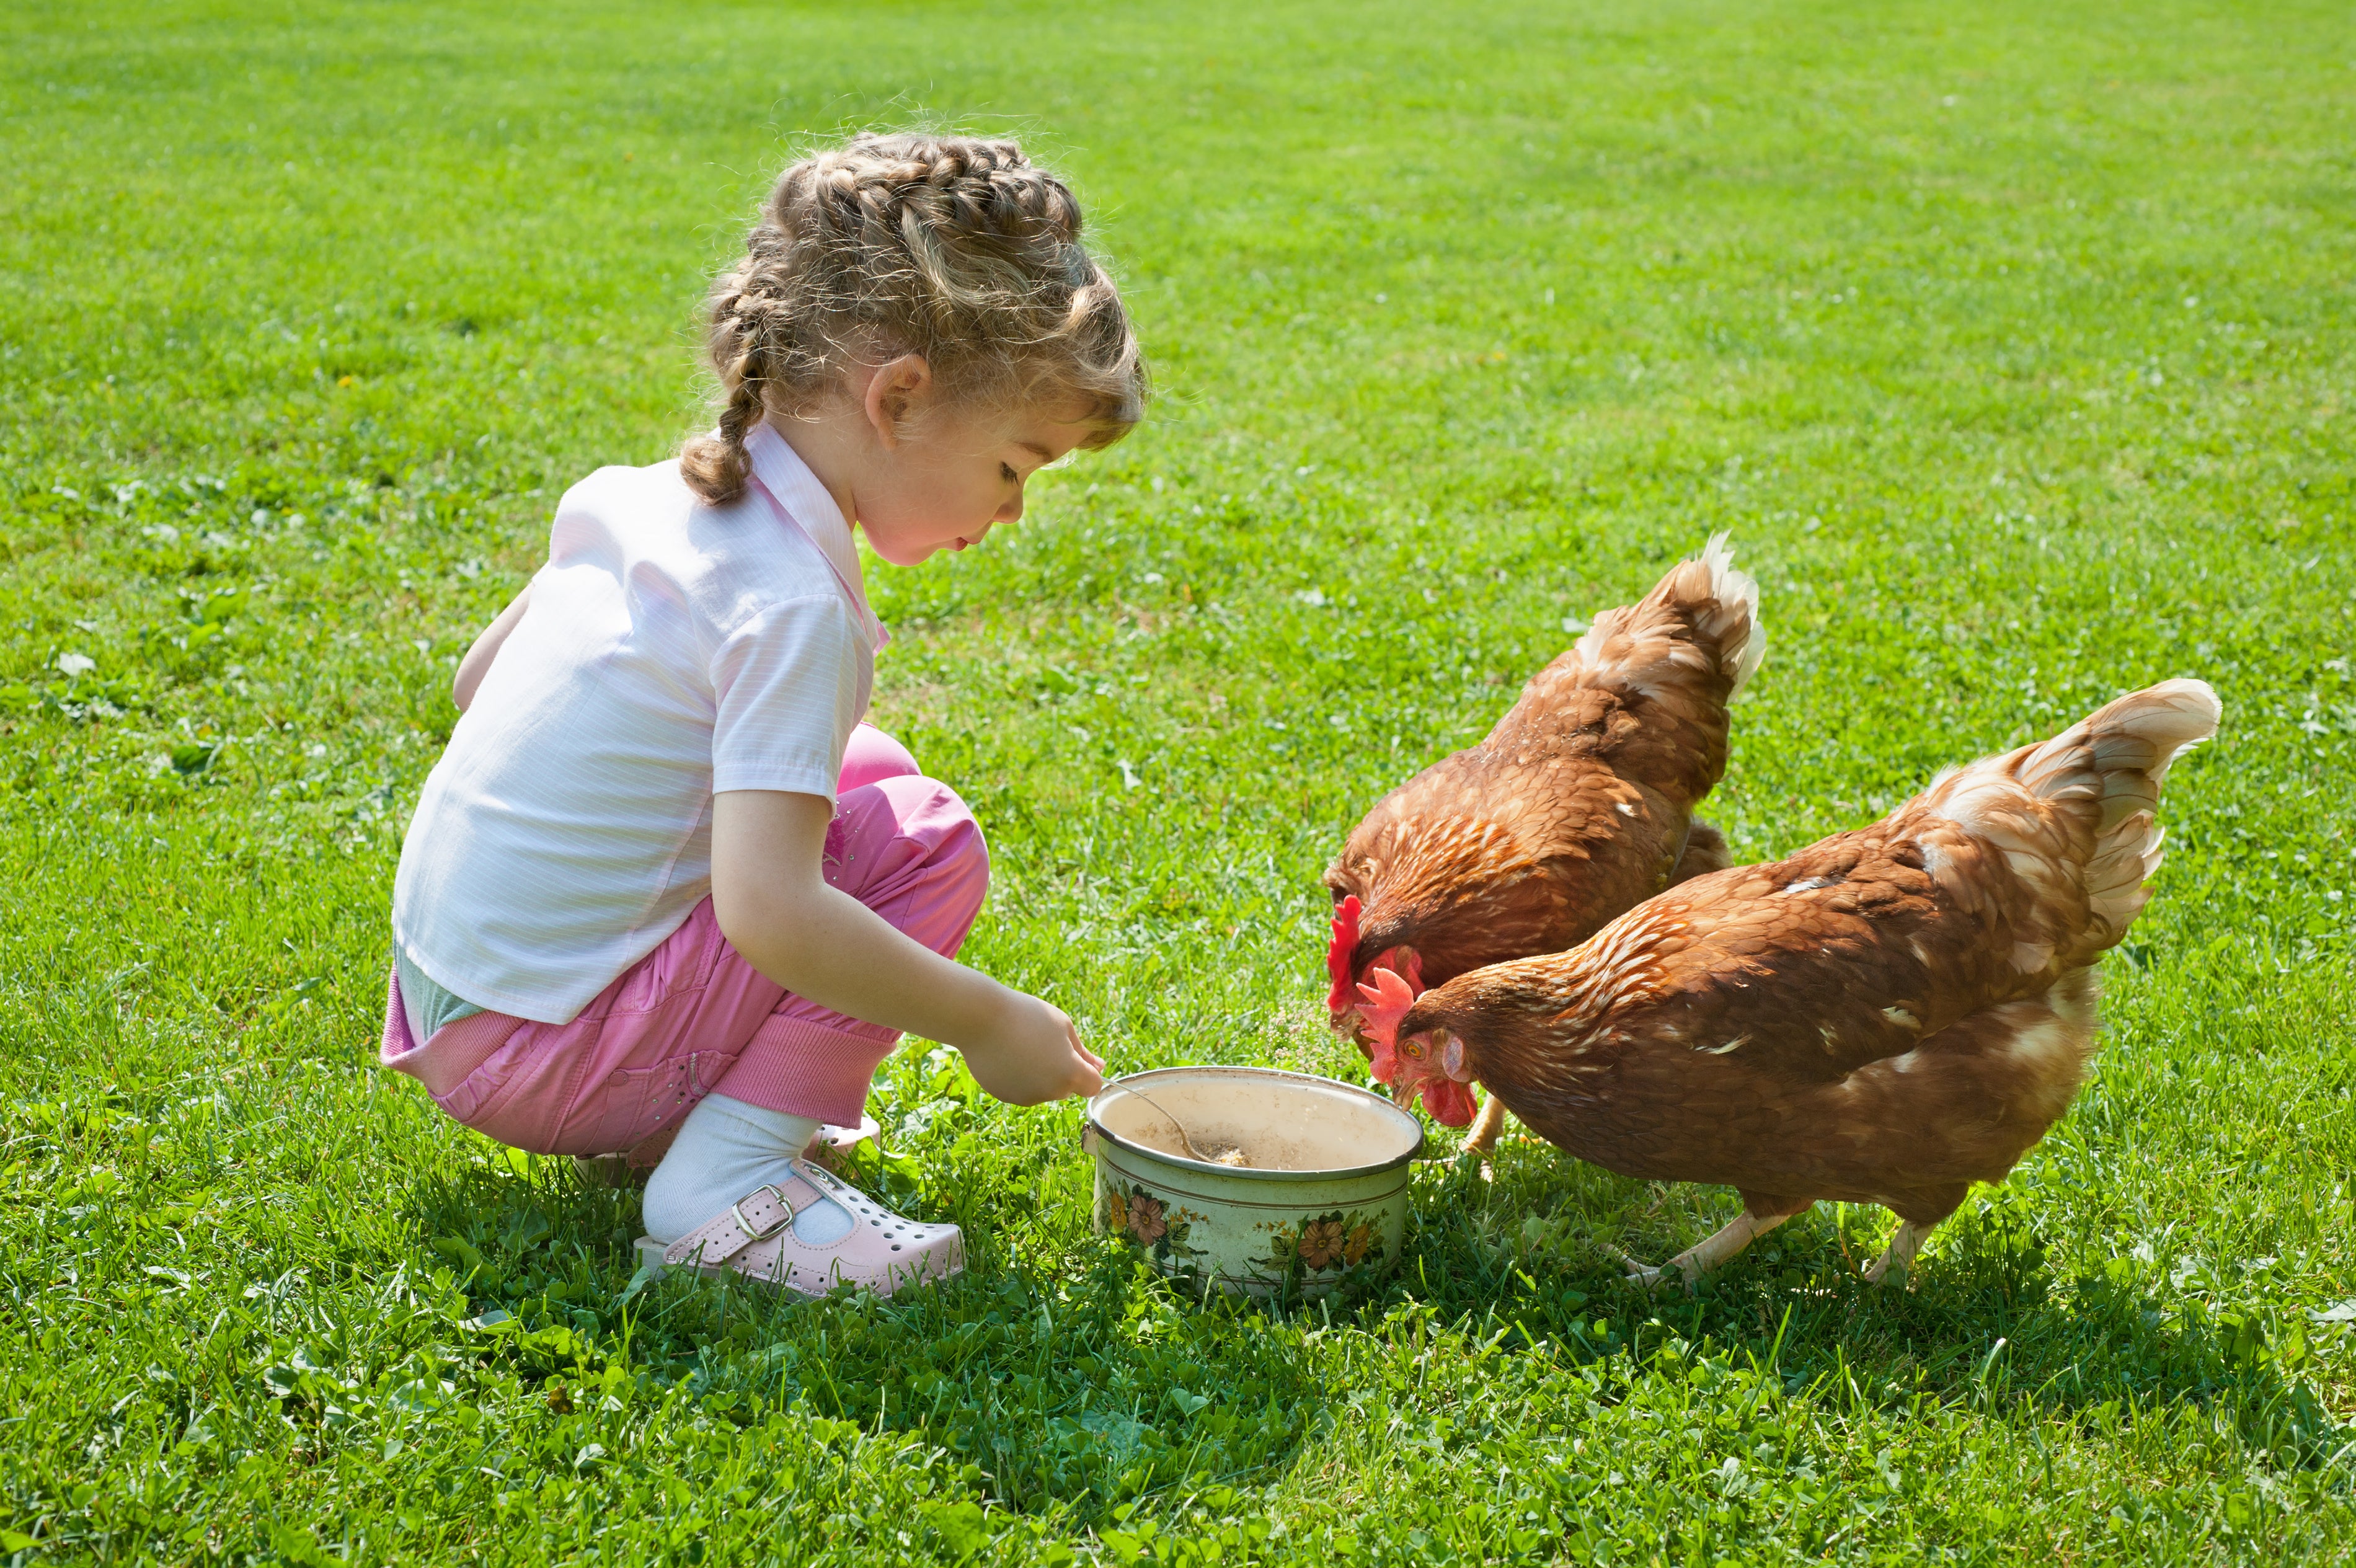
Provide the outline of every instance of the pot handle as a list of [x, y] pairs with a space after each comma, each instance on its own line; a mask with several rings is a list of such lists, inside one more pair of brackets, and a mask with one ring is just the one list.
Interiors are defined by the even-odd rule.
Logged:
[[1083, 1152], [1092, 1157], [1098, 1154], [1099, 1142], [1098, 1133], [1093, 1122], [1084, 1123], [1080, 1140]]

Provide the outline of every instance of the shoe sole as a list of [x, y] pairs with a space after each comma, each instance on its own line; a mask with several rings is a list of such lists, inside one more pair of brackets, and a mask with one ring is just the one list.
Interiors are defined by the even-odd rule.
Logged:
[[[686, 1273], [712, 1278], [729, 1277], [746, 1284], [766, 1289], [787, 1291], [809, 1300], [819, 1297], [789, 1283], [766, 1279], [736, 1270], [725, 1263], [669, 1265], [663, 1258], [668, 1247], [649, 1235], [642, 1235], [634, 1244], [639, 1268], [652, 1278], [661, 1278], [676, 1267]], [[911, 1284], [938, 1283], [965, 1273], [962, 1260], [938, 1274], [905, 1281], [900, 1289]]]

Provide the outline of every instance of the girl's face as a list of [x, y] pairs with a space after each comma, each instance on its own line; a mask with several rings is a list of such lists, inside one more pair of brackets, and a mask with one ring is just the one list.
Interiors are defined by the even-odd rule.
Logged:
[[928, 373], [893, 373], [908, 364], [905, 360], [882, 369], [863, 401], [874, 446], [851, 483], [854, 517], [877, 555], [894, 565], [916, 565], [943, 548], [960, 551], [979, 542], [993, 526], [1020, 520], [1024, 509], [1024, 488], [1032, 474], [1066, 456], [1091, 434], [1092, 427], [1045, 410], [1018, 413], [944, 406], [934, 397]]

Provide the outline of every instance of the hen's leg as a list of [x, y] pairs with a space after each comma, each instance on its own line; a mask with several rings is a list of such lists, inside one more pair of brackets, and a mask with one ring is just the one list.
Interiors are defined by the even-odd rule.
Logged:
[[1959, 1184], [1951, 1187], [1925, 1189], [1908, 1195], [1908, 1201], [1897, 1208], [1902, 1221], [1879, 1259], [1864, 1271], [1866, 1282], [1879, 1286], [1893, 1269], [1902, 1283], [1911, 1272], [1912, 1262], [1934, 1228], [1958, 1208], [1968, 1191], [1968, 1185]]
[[1504, 1103], [1492, 1092], [1482, 1105], [1470, 1132], [1462, 1144], [1462, 1151], [1479, 1155], [1485, 1163], [1505, 1128], [1506, 1114]]
[[1902, 1220], [1881, 1256], [1864, 1270], [1864, 1278], [1869, 1284], [1880, 1285], [1890, 1270], [1895, 1269], [1899, 1280], [1903, 1283], [1910, 1273], [1912, 1262], [1933, 1227]]
[[1668, 884], [1673, 886], [1712, 872], [1724, 869], [1732, 865], [1730, 850], [1721, 832], [1704, 821], [1694, 820], [1691, 823], [1684, 852], [1669, 874]]
[[1672, 1269], [1679, 1272], [1688, 1290], [1695, 1286], [1702, 1276], [1720, 1267], [1757, 1239], [1813, 1205], [1812, 1199], [1744, 1193], [1745, 1211], [1708, 1238], [1658, 1267], [1649, 1267], [1628, 1260], [1629, 1278], [1646, 1288], [1656, 1288], [1667, 1282]]

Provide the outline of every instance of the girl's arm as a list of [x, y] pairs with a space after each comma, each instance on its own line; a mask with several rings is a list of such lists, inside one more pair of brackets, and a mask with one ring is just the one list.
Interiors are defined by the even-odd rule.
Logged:
[[453, 697], [461, 713], [467, 709], [480, 683], [502, 645], [524, 614], [529, 603], [531, 590], [530, 582], [478, 637], [461, 660], [454, 679]]
[[712, 887], [714, 912], [723, 934], [755, 969], [796, 994], [862, 1021], [941, 1041], [959, 1049], [980, 1085], [1001, 1101], [1029, 1105], [1100, 1089], [1103, 1062], [1082, 1045], [1072, 1023], [1060, 1010], [934, 952], [823, 879], [820, 858], [833, 807], [820, 796], [765, 790], [719, 792], [713, 799]]

